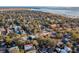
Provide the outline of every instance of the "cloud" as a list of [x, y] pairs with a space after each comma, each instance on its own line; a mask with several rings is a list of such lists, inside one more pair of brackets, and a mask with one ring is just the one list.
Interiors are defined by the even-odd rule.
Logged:
[[79, 0], [1, 0], [0, 2], [0, 6], [79, 6], [79, 2], [78, 4]]

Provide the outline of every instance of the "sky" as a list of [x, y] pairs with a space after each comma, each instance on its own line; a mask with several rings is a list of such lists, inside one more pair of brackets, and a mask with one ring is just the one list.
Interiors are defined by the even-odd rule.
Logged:
[[73, 7], [78, 7], [79, 5], [79, 0], [0, 0], [0, 6], [59, 6], [70, 7], [75, 6]]

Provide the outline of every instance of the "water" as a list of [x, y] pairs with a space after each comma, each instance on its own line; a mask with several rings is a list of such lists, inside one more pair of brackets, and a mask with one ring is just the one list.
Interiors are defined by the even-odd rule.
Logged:
[[64, 15], [71, 16], [79, 16], [79, 7], [43, 7], [45, 8], [41, 7], [36, 7], [38, 8], [32, 8], [32, 10], [39, 11], [52, 13]]

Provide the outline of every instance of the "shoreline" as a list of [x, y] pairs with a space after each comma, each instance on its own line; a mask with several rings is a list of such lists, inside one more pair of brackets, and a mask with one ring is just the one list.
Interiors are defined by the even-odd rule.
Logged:
[[1, 7], [0, 10], [0, 12], [4, 11], [2, 12], [7, 11], [20, 11], [24, 10], [22, 11], [26, 10], [31, 11], [40, 12], [47, 13], [59, 16], [62, 16], [68, 18], [75, 18], [73, 19], [78, 18], [79, 18], [79, 16], [76, 16], [63, 14], [51, 12], [46, 12], [40, 11], [32, 10], [32, 8], [24, 8], [20, 7], [22, 8], [11, 7], [13, 8]]
[[31, 10], [31, 8], [0, 8], [0, 11], [12, 11], [19, 10], [17, 11], [22, 10]]
[[69, 18], [75, 18], [73, 19], [79, 18], [79, 16], [68, 15], [64, 14], [57, 13], [51, 12], [46, 12], [44, 13], [49, 13], [55, 15], [61, 16]]

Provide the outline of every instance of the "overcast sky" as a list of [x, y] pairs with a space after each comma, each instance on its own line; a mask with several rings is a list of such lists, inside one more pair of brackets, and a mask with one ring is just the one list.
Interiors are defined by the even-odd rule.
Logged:
[[79, 4], [79, 0], [0, 0], [0, 6], [66, 6], [64, 7], [68, 6], [66, 7], [70, 6], [68, 7], [73, 6], [77, 6], [78, 8]]

